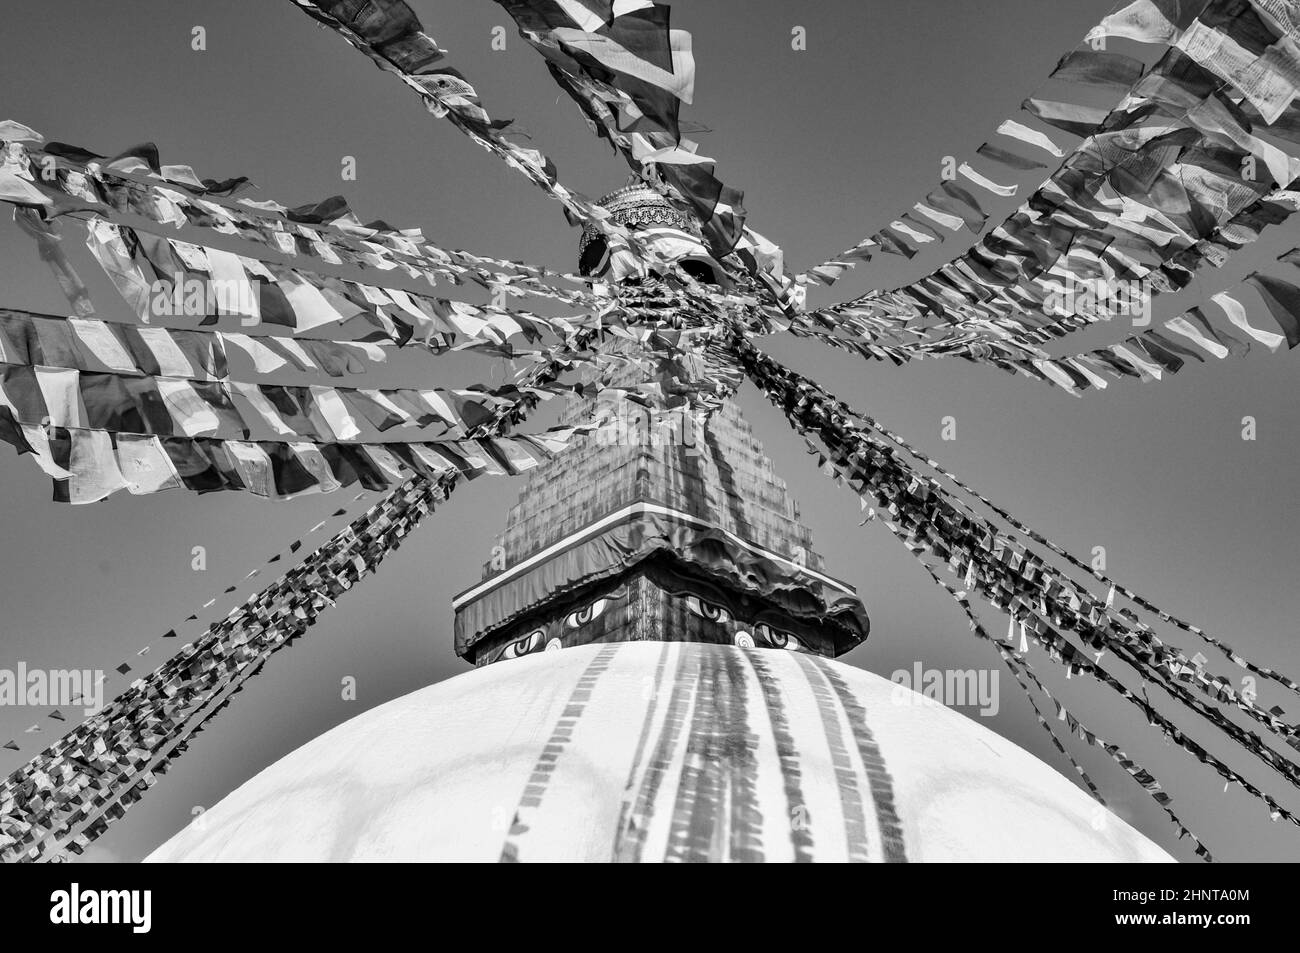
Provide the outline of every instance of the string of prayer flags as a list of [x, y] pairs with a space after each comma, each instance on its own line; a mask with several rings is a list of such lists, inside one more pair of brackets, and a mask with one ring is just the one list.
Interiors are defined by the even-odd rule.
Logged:
[[1019, 650], [990, 636], [976, 616], [965, 591], [958, 591], [938, 575], [930, 565], [924, 565], [928, 575], [956, 601], [966, 616], [972, 633], [978, 638], [991, 644], [1024, 693], [1034, 713], [1036, 720], [1048, 735], [1057, 751], [1066, 758], [1092, 796], [1103, 806], [1107, 804], [1098, 786], [1060, 740], [1057, 730], [1043, 713], [1034, 699], [1031, 684], [1056, 707], [1058, 721], [1067, 721], [1071, 734], [1091, 746], [1099, 747], [1156, 801], [1178, 830], [1179, 838], [1187, 835], [1195, 845], [1195, 854], [1208, 862], [1212, 861], [1211, 855], [1201, 842], [1184, 824], [1169, 806], [1170, 800], [1157, 780], [1129, 758], [1116, 746], [1110, 744], [1090, 730], [1062, 706], [1033, 671], [1024, 654], [1028, 647], [1024, 643]]
[[[900, 436], [869, 417], [862, 417], [863, 422], [897, 446], [915, 460], [927, 466], [939, 476], [988, 509], [1018, 532], [1048, 549], [1076, 569], [1087, 573], [1108, 587], [1105, 608], [1114, 608], [1116, 594], [1122, 595], [1142, 609], [1155, 615], [1161, 620], [1195, 636], [1214, 648], [1239, 667], [1282, 685], [1300, 695], [1300, 682], [1270, 668], [1260, 666], [1241, 656], [1229, 646], [1198, 627], [1186, 622], [1158, 607], [1141, 595], [1117, 582], [1090, 564], [1084, 562], [1019, 520], [1010, 513], [971, 487], [936, 461], [917, 450]], [[974, 562], [968, 568], [967, 590], [974, 585]]]
[[[126, 225], [118, 216], [127, 211], [169, 231], [186, 226], [211, 230], [257, 243], [264, 248], [290, 257], [304, 256], [334, 265], [345, 264], [365, 270], [392, 272], [436, 285], [439, 279], [457, 284], [467, 280], [487, 288], [526, 289], [529, 293], [573, 304], [590, 305], [590, 294], [584, 288], [560, 289], [542, 279], [552, 278], [584, 285], [587, 279], [518, 263], [429, 245], [418, 229], [395, 229], [380, 221], [363, 225], [340, 196], [294, 210], [274, 202], [242, 199], [234, 207], [183, 193], [134, 176], [122, 168], [86, 164], [87, 151], [54, 143], [42, 149], [17, 145], [27, 162], [36, 161], [49, 172], [33, 182], [52, 200], [59, 215], [89, 212], [114, 224]], [[191, 263], [189, 243], [170, 241], [178, 260]], [[176, 268], [158, 268], [160, 279], [170, 279]], [[199, 270], [210, 270], [204, 260]]]
[[[415, 472], [433, 478], [449, 470], [470, 473], [510, 474], [534, 465], [585, 429], [562, 428], [541, 439], [523, 434], [494, 438], [493, 428], [518, 422], [553, 387], [568, 390], [557, 378], [576, 361], [565, 346], [531, 368], [520, 383], [501, 388], [499, 395], [483, 391], [349, 391], [354, 406], [427, 424], [436, 421], [457, 429], [461, 437], [435, 442], [369, 443], [310, 442], [305, 433], [330, 434], [336, 439], [351, 439], [354, 422], [338, 389], [243, 385], [237, 391], [285, 440], [212, 439], [201, 435], [243, 422], [222, 383], [86, 374], [74, 370], [0, 365], [7, 406], [0, 406], [0, 434], [55, 479], [55, 500], [78, 503], [93, 502], [122, 489], [141, 494], [182, 486], [194, 491], [245, 490], [269, 499], [291, 499], [305, 493], [330, 492], [357, 482], [369, 489], [382, 489]], [[89, 391], [82, 386], [82, 376], [96, 384]], [[145, 403], [134, 395], [158, 397]]]
[[452, 472], [433, 482], [416, 476], [375, 505], [290, 570], [151, 673], [139, 679], [113, 701], [0, 782], [0, 862], [46, 860], [65, 850], [80, 853], [132, 807], [188, 746], [189, 739], [223, 707], [221, 703], [259, 672], [270, 657], [307, 631], [317, 617], [374, 570], [455, 486], [460, 476]]
[[[1059, 62], [1049, 78], [1076, 85], [1113, 88], [1127, 91], [1142, 79], [1144, 67], [1141, 61], [1121, 54], [1088, 48], [1068, 52]], [[1021, 108], [1048, 124], [1085, 138], [1107, 119], [1108, 109], [1028, 98]], [[950, 198], [975, 216], [936, 206], [933, 193], [914, 207], [923, 214], [930, 215], [932, 211], [959, 218], [977, 234], [987, 218], [974, 200], [965, 195], [954, 196], [949, 188], [944, 190]], [[1043, 150], [1059, 160], [1067, 154], [1044, 134], [1009, 118], [998, 126], [997, 132]], [[986, 142], [977, 150], [978, 154], [1016, 172], [1033, 171], [1047, 166]], [[1012, 197], [1018, 192], [1018, 186], [999, 184], [963, 162], [956, 171], [974, 184], [999, 197]], [[816, 280], [829, 285], [843, 273], [843, 268], [835, 269], [834, 265], [850, 256], [842, 254], [797, 276], [804, 281]], [[885, 250], [912, 257], [895, 243]], [[955, 231], [947, 222], [939, 222]]]
[[[153, 142], [137, 144], [110, 158], [82, 148], [61, 143], [51, 142], [44, 146], [52, 154], [63, 155], [82, 163], [92, 163], [101, 168], [124, 173], [141, 172], [149, 178], [169, 183], [195, 195], [232, 195], [252, 185], [246, 176], [233, 177], [225, 180], [200, 179], [191, 167], [184, 165], [162, 165], [157, 146]], [[0, 141], [14, 141], [39, 146], [45, 143], [44, 137], [34, 133], [28, 137], [16, 136], [11, 140], [6, 134], [8, 128], [27, 129], [20, 124], [8, 122], [0, 124]]]
[[[266, 589], [208, 629], [207, 634], [180, 652], [0, 783], [0, 861], [50, 859], [66, 849], [78, 854], [135, 804], [173, 760], [186, 750], [190, 739], [275, 652], [306, 632], [320, 614], [373, 570], [461, 479], [476, 472], [504, 472], [505, 464], [492, 458], [484, 442], [474, 470], [443, 468], [412, 477]], [[520, 405], [515, 412], [486, 423], [481, 438], [497, 438], [537, 403], [540, 385], [555, 377], [565, 365], [576, 365], [593, 335], [588, 331], [535, 367], [520, 387]]]
[[[1044, 122], [1087, 138], [1069, 156], [1043, 135], [1015, 122], [1003, 123], [998, 132], [1066, 159], [1048, 181], [1013, 215], [964, 254], [926, 278], [895, 291], [895, 300], [911, 300], [912, 310], [902, 320], [928, 320], [941, 338], [956, 326], [981, 331], [966, 349], [944, 350], [982, 361], [1011, 343], [1025, 347], [1024, 362], [1047, 357], [1032, 353], [1032, 346], [1090, 324], [1095, 315], [1068, 315], [1046, 324], [1034, 313], [1062, 280], [1080, 287], [1089, 282], [1142, 281], [1153, 295], [1185, 288], [1203, 262], [1220, 268], [1233, 252], [1294, 213], [1298, 202], [1288, 187], [1300, 171], [1300, 161], [1255, 133], [1253, 121], [1235, 103], [1243, 95], [1261, 127], [1278, 120], [1282, 139], [1297, 90], [1293, 75], [1278, 67], [1290, 26], [1269, 16], [1250, 22], [1236, 15], [1230, 0], [1212, 0], [1194, 10], [1184, 5], [1168, 17], [1138, 3], [1117, 19], [1108, 17], [1099, 34], [1165, 37], [1170, 49], [1144, 76], [1136, 62], [1101, 50], [1081, 51], [1062, 60], [1057, 78], [1086, 79], [1114, 87], [1131, 78], [1133, 83], [1115, 111], [1032, 97], [1025, 108]], [[1111, 355], [1135, 375], [1155, 378], [1173, 362], [1160, 360], [1170, 349], [1156, 341], [1153, 355], [1122, 347]], [[886, 293], [876, 292], [842, 306], [859, 311], [883, 300]], [[1243, 178], [1239, 169], [1257, 164], [1262, 174]], [[955, 213], [936, 204], [934, 195], [923, 205], [942, 213]], [[1278, 304], [1283, 326], [1292, 308]]]
[[[290, 500], [306, 494], [329, 493], [358, 483], [370, 490], [386, 489], [412, 473], [434, 476], [451, 470], [468, 474], [517, 475], [564, 448], [583, 428], [561, 428], [533, 435], [422, 442], [329, 444], [138, 435], [56, 426], [43, 428], [24, 425], [19, 431], [20, 452], [32, 453], [38, 465], [54, 479], [54, 501], [78, 504], [97, 502], [122, 489], [139, 496], [181, 487], [196, 492], [245, 491], [270, 500]], [[0, 408], [0, 422], [11, 414], [8, 408]], [[0, 436], [9, 439], [4, 426], [0, 426]]]
[[502, 346], [514, 334], [537, 342], [544, 332], [563, 333], [560, 325], [532, 313], [430, 297], [393, 287], [383, 288], [345, 280], [316, 272], [219, 252], [215, 249], [169, 240], [166, 244], [176, 250], [185, 264], [159, 265], [148, 257], [148, 245], [131, 229], [93, 218], [88, 224], [88, 243], [97, 260], [144, 325], [156, 317], [200, 315], [200, 325], [215, 323], [219, 315], [240, 316], [242, 325], [285, 326], [295, 335], [329, 325], [339, 327], [350, 321], [361, 322], [367, 331], [362, 340], [389, 341], [401, 347], [413, 339], [424, 343], [436, 336], [449, 341], [468, 336]]
[[694, 64], [688, 32], [669, 28], [669, 6], [656, 2], [590, 8], [578, 2], [560, 5], [514, 0], [498, 0], [515, 21], [523, 37], [545, 58], [552, 78], [576, 102], [592, 129], [610, 142], [636, 172], [661, 187], [666, 197], [688, 206], [700, 223], [704, 240], [715, 257], [722, 260], [743, 242], [753, 247], [759, 238], [744, 226], [743, 194], [724, 185], [715, 175], [714, 162], [696, 155], [694, 144], [682, 138], [678, 118], [679, 103], [693, 101]]
[[[1210, 322], [1201, 308], [1192, 308], [1186, 313], [1163, 323], [1164, 332], [1151, 329], [1125, 339], [1122, 343], [1066, 357], [1034, 359], [1003, 357], [990, 358], [989, 362], [1011, 372], [1017, 372], [1076, 394], [1106, 387], [1098, 372], [1117, 379], [1137, 377], [1144, 382], [1158, 381], [1179, 372], [1188, 360], [1203, 363], [1205, 353], [1217, 359], [1249, 353], [1250, 341], [1234, 336], [1227, 328]], [[1225, 315], [1232, 326], [1271, 350], [1276, 350], [1285, 342], [1290, 349], [1300, 342], [1300, 289], [1290, 282], [1260, 273], [1251, 273], [1242, 284], [1252, 286], [1283, 333], [1279, 334], [1251, 325], [1246, 307], [1229, 292], [1219, 292], [1210, 298]]]
[[361, 433], [350, 421], [355, 413], [374, 422], [381, 431], [393, 426], [424, 427], [435, 422], [449, 432], [466, 433], [514, 404], [515, 385], [508, 385], [503, 396], [484, 391], [433, 388], [419, 389], [373, 389], [312, 385], [259, 384], [79, 370], [72, 368], [0, 362], [0, 387], [19, 424], [83, 427], [87, 429], [169, 436], [204, 436], [248, 438], [253, 424], [267, 424], [278, 434], [321, 443], [354, 441]]
[[623, 228], [608, 224], [605, 210], [559, 183], [553, 161], [537, 150], [521, 146], [504, 137], [502, 131], [510, 122], [492, 119], [483, 108], [473, 87], [455, 70], [434, 65], [444, 56], [406, 3], [401, 0], [383, 0], [356, 11], [347, 3], [291, 0], [298, 8], [336, 33], [386, 71], [394, 74], [421, 96], [431, 114], [448, 120], [470, 139], [524, 175], [561, 204], [567, 216], [574, 222], [589, 225], [638, 256], [642, 246]]
[[1041, 555], [1016, 543], [951, 495], [942, 485], [911, 469], [887, 445], [872, 437], [870, 425], [807, 379], [784, 369], [739, 336], [735, 341], [738, 357], [750, 378], [784, 412], [799, 432], [816, 436], [842, 479], [859, 495], [872, 495], [915, 555], [940, 561], [954, 573], [975, 562], [975, 592], [1019, 621], [1028, 635], [1071, 672], [1088, 674], [1142, 711], [1168, 738], [1225, 778], [1266, 803], [1272, 814], [1300, 825], [1300, 819], [1190, 738], [1181, 727], [1066, 640], [1063, 632], [1072, 632], [1088, 649], [1103, 650], [1151, 685], [1158, 686], [1172, 698], [1294, 786], [1300, 787], [1300, 768], [1277, 753], [1257, 735], [1243, 729], [1207, 701], [1231, 706], [1287, 740], [1297, 737], [1298, 728], [1279, 719], [1280, 709], [1267, 711], [1219, 677], [1212, 675], [1128, 614], [1109, 608], [1082, 588], [1055, 572]]
[[[1151, 294], [1174, 290], [1190, 281], [1190, 273], [1181, 269], [1196, 262], [1187, 259], [1192, 250], [1171, 258], [1158, 272], [1139, 267], [1112, 243], [1103, 247], [1100, 259], [1079, 245], [1083, 235], [1076, 229], [1050, 238], [1050, 253], [1044, 254], [1031, 246], [1027, 249], [1043, 259], [1033, 271], [1026, 270], [1027, 258], [1016, 258], [1013, 265], [999, 264], [996, 273], [985, 267], [985, 248], [994, 255], [1011, 248], [1011, 225], [1020, 241], [1043, 233], [1042, 227], [1015, 216], [955, 263], [907, 288], [889, 292], [877, 292], [818, 313], [833, 325], [841, 324], [841, 317], [874, 314], [892, 323], [909, 322], [908, 333], [928, 335], [933, 350], [944, 353], [959, 353], [977, 360], [989, 360], [988, 349], [1005, 350], [1013, 345], [1027, 350], [1020, 358], [1046, 357], [1033, 352], [1032, 342], [1043, 342], [1110, 316], [1096, 305], [1109, 305], [1114, 285], [1089, 278], [1086, 270], [1070, 286], [1032, 277], [1033, 285], [1025, 282], [1062, 254], [1076, 268], [1091, 261], [1116, 274], [1138, 275], [1150, 283], [1145, 290]], [[956, 338], [954, 328], [977, 330], [980, 335], [962, 348], [944, 348], [944, 342]], [[1246, 206], [1217, 228], [1221, 235], [1268, 198]], [[940, 316], [939, 337], [912, 322], [926, 314]], [[1051, 300], [1061, 296], [1075, 307], [1071, 310], [1052, 312]], [[983, 330], [990, 318], [997, 322], [997, 337]], [[1007, 287], [1007, 277], [1021, 275], [1019, 286]], [[1184, 275], [1173, 284], [1162, 281], [1164, 275]], [[896, 301], [902, 310], [883, 312], [884, 306], [894, 310]], [[1061, 315], [1048, 321], [1040, 313]], [[1199, 255], [1206, 249], [1198, 244], [1194, 254]], [[1008, 337], [1005, 330], [1015, 328], [1014, 336]]]
[[[1003, 606], [1006, 593], [1015, 593], [1016, 585], [1004, 578], [1000, 594], [993, 593], [992, 603], [1019, 616], [1019, 608], [1041, 606], [1036, 622], [1051, 625], [1065, 624], [1070, 630], [1085, 633], [1090, 625], [1095, 628], [1101, 619], [1108, 635], [1120, 637], [1122, 643], [1092, 641], [1093, 648], [1107, 646], [1117, 651], [1144, 677], [1151, 678], [1193, 710], [1205, 716], [1296, 784], [1299, 777], [1295, 765], [1280, 759], [1273, 750], [1258, 747], [1258, 739], [1236, 727], [1219, 712], [1209, 709], [1183, 688], [1184, 677], [1192, 673], [1196, 690], [1217, 702], [1228, 702], [1286, 738], [1292, 745], [1300, 735], [1300, 730], [1279, 720], [1283, 712], [1276, 707], [1266, 712], [1254, 703], [1253, 697], [1237, 693], [1225, 679], [1208, 676], [1180, 651], [1158, 640], [1149, 629], [1130, 614], [1111, 612], [1111, 603], [1103, 607], [1072, 583], [1056, 579], [1069, 603], [1062, 603], [1049, 592], [1055, 576], [1040, 557], [1016, 548], [1016, 544], [1004, 537], [993, 527], [984, 523], [978, 547], [988, 551], [989, 539], [994, 542], [992, 570], [987, 567], [977, 574], [968, 564], [966, 576], [974, 587], [987, 589], [993, 578], [1008, 571], [1020, 572], [1041, 591], [1018, 604], [1015, 598]], [[967, 504], [948, 496], [939, 484], [903, 467], [893, 493], [903, 494], [897, 487], [904, 487], [915, 503], [933, 507], [952, 506], [966, 514], [957, 522], [922, 516], [920, 525], [964, 529], [971, 520], [982, 520]], [[949, 540], [950, 550], [934, 550], [949, 553], [949, 568], [956, 572], [958, 552], [973, 560], [980, 557], [970, 542], [963, 546]], [[895, 437], [888, 435], [914, 458], [922, 459], [965, 491], [970, 489], [927, 459], [921, 457]], [[744, 343], [743, 354], [771, 367], [777, 366]], [[879, 466], [882, 460], [897, 460], [887, 448], [872, 444], [879, 452], [872, 458]], [[924, 540], [904, 540], [918, 556], [930, 550]], [[899, 512], [897, 505], [890, 507], [898, 520], [910, 524], [919, 516]], [[869, 429], [883, 435], [889, 434], [868, 418], [858, 417]], [[837, 442], [830, 459], [842, 464], [843, 449]], [[1002, 516], [1002, 512], [973, 491], [969, 492]], [[863, 460], [862, 448], [849, 454], [852, 460]], [[1024, 648], [1026, 620], [1021, 616], [1022, 652]], [[805, 380], [800, 389], [813, 392], [816, 388]], [[821, 464], [828, 459], [813, 448]], [[918, 486], [928, 486], [930, 490], [917, 495]], [[1020, 532], [1026, 528], [1008, 518]], [[1162, 611], [1161, 621], [1169, 621], [1171, 617]], [[1078, 562], [1069, 556], [1066, 560], [1077, 566]], [[1111, 685], [1110, 675], [1100, 674]], [[842, 465], [836, 475], [843, 478]], [[1066, 617], [1066, 623], [1059, 622], [1058, 617]], [[1056, 553], [1060, 549], [1047, 544]], [[1156, 663], [1157, 669], [1146, 668]]]
[[[268, 558], [261, 566], [250, 571], [242, 577], [239, 584], [226, 587], [221, 594], [229, 594], [235, 592], [238, 586], [259, 575], [263, 569], [279, 561], [285, 549], [295, 553], [302, 547], [303, 539], [297, 539]], [[135, 653], [139, 657], [146, 655], [163, 640], [180, 638], [175, 628], [166, 631], [153, 642], [146, 644]], [[308, 531], [307, 536], [317, 532], [328, 524], [329, 520], [346, 515], [347, 507], [340, 507], [331, 513], [328, 519], [319, 522]], [[67, 721], [57, 709], [49, 713], [48, 718], [57, 721]], [[114, 669], [121, 674], [126, 674], [130, 667], [126, 662]], [[4, 746], [7, 750], [20, 751], [20, 747], [15, 742]], [[216, 603], [218, 597], [213, 597], [203, 604], [205, 609]], [[364, 491], [354, 496], [352, 502], [360, 501], [366, 495]], [[197, 621], [197, 614], [191, 614], [185, 621]], [[110, 675], [104, 681], [112, 680]]]

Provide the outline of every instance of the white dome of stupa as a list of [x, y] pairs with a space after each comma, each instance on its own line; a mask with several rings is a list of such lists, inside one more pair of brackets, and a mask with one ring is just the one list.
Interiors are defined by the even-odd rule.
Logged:
[[1164, 851], [1035, 757], [959, 713], [899, 696], [905, 689], [866, 671], [801, 653], [694, 643], [623, 642], [544, 652], [478, 669], [383, 704], [326, 732], [262, 771], [157, 849], [148, 861], [561, 861], [660, 860], [1170, 861]]

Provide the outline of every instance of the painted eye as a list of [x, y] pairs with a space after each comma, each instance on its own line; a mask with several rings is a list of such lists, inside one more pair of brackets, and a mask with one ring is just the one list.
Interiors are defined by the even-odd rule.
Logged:
[[776, 630], [766, 624], [759, 624], [754, 627], [757, 634], [773, 647], [795, 651], [805, 651], [806, 647], [797, 637], [787, 632]]
[[532, 652], [540, 645], [545, 633], [544, 629], [537, 629], [506, 646], [500, 656], [500, 660], [513, 659]]
[[579, 628], [589, 623], [603, 614], [608, 604], [609, 600], [605, 598], [600, 598], [581, 609], [573, 611], [566, 616], [564, 622], [566, 627], [573, 629]]
[[725, 608], [702, 600], [695, 596], [687, 596], [686, 603], [691, 612], [705, 619], [723, 624], [731, 621], [731, 615]]

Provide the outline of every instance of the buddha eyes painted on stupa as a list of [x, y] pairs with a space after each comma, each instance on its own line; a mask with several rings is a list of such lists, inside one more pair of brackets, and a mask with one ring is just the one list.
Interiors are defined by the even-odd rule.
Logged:
[[691, 595], [686, 597], [685, 601], [688, 608], [692, 613], [702, 618], [721, 624], [729, 623], [732, 619], [731, 613], [725, 608], [714, 603], [703, 600], [696, 596]]
[[535, 651], [541, 644], [546, 634], [544, 629], [539, 628], [534, 630], [523, 637], [508, 644], [502, 651], [497, 660], [505, 660], [517, 658]]
[[602, 615], [610, 602], [610, 598], [600, 598], [582, 608], [569, 613], [565, 616], [564, 623], [566, 629], [578, 629]]
[[807, 647], [795, 636], [787, 632], [775, 629], [765, 623], [759, 623], [754, 626], [754, 633], [774, 648], [785, 649], [792, 651], [807, 651]]
[[798, 620], [777, 607], [729, 597], [727, 593], [710, 581], [697, 578], [688, 581], [659, 565], [650, 569], [651, 577], [618, 582], [606, 591], [587, 591], [580, 599], [556, 608], [550, 619], [530, 619], [475, 660], [480, 665], [516, 659], [531, 654], [592, 644], [625, 641], [649, 641], [641, 634], [646, 623], [655, 626], [656, 639], [671, 642], [698, 642], [752, 649], [781, 650], [830, 656], [832, 648], [815, 629], [803, 631]]
[[523, 636], [510, 640], [484, 660], [489, 663], [514, 659], [543, 650], [557, 650], [567, 646], [585, 644], [591, 637], [600, 635], [599, 631], [585, 631], [590, 624], [604, 615], [610, 607], [622, 601], [627, 595], [627, 588], [620, 588], [567, 613], [560, 619], [531, 630]]

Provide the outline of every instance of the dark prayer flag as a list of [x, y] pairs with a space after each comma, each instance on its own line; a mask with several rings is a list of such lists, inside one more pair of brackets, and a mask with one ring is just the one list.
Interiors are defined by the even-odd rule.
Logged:
[[19, 455], [32, 453], [33, 449], [28, 442], [13, 414], [9, 407], [0, 406], [0, 439], [14, 446]]
[[1198, 306], [1189, 309], [1186, 314], [1209, 338], [1226, 348], [1234, 356], [1241, 356], [1249, 353], [1249, 345], [1233, 336], [1225, 330], [1220, 329], [1211, 325]]
[[1026, 158], [986, 142], [977, 149], [977, 153], [982, 156], [1016, 171], [1027, 171], [1046, 168], [1045, 164], [1034, 159]]
[[939, 188], [928, 194], [925, 201], [930, 206], [961, 218], [968, 229], [974, 233], [979, 233], [988, 217], [983, 211], [975, 197], [968, 191], [952, 181], [943, 181]]
[[1083, 49], [1073, 51], [1062, 57], [1051, 75], [1051, 79], [1087, 85], [1115, 86], [1125, 88], [1131, 87], [1142, 75], [1144, 67], [1140, 60], [1121, 54], [1099, 50]]
[[1092, 135], [1107, 116], [1107, 110], [1101, 108], [1029, 98], [1024, 101], [1022, 108], [1046, 124], [1083, 138]]
[[1155, 330], [1145, 331], [1143, 337], [1153, 341], [1160, 347], [1175, 354], [1193, 359], [1204, 364], [1204, 357], [1199, 353], [1169, 338], [1165, 335]]
[[1295, 348], [1300, 342], [1300, 288], [1287, 282], [1258, 273], [1254, 273], [1246, 278], [1246, 282], [1253, 285], [1274, 319], [1278, 324], [1287, 340], [1288, 348]]
[[916, 250], [909, 245], [899, 235], [888, 228], [884, 228], [873, 237], [881, 247], [882, 251], [900, 255], [910, 259], [916, 254]]

